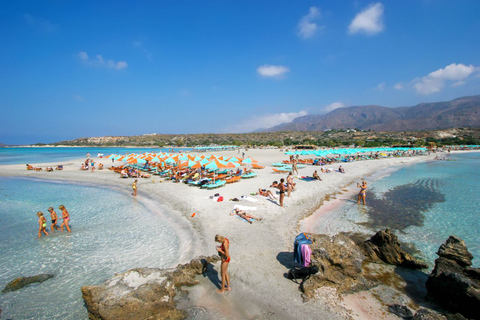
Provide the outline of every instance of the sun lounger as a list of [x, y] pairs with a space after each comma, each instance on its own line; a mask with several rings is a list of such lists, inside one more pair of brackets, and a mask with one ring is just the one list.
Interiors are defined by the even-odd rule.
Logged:
[[257, 173], [255, 172], [250, 172], [250, 173], [242, 175], [241, 178], [245, 179], [252, 178], [256, 177], [257, 175]]
[[221, 187], [225, 185], [226, 183], [226, 181], [222, 180], [217, 180], [217, 181], [207, 184], [204, 185], [200, 188], [207, 189], [213, 189]]
[[289, 170], [281, 169], [277, 169], [273, 168], [272, 171], [273, 169], [273, 173], [288, 173], [291, 171]]
[[263, 169], [266, 167], [262, 166], [256, 164], [252, 164], [252, 169]]
[[241, 177], [240, 176], [236, 176], [225, 180], [227, 184], [233, 183], [237, 182], [241, 180]]

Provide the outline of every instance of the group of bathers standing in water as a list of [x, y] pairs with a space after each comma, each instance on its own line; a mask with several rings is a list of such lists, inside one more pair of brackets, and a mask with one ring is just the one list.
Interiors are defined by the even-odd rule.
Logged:
[[[69, 225], [70, 216], [67, 210], [64, 205], [60, 205], [59, 208], [62, 212], [62, 217], [63, 221], [60, 227], [57, 226], [58, 217], [56, 213], [53, 208], [54, 207], [49, 207], [48, 210], [50, 213], [52, 225], [51, 223], [51, 231], [53, 232], [60, 229], [63, 233], [64, 226], [68, 232], [71, 232]], [[42, 232], [48, 236], [47, 227], [47, 221], [45, 217], [41, 211], [37, 212], [39, 227], [39, 234], [38, 232], [39, 239], [42, 235]]]

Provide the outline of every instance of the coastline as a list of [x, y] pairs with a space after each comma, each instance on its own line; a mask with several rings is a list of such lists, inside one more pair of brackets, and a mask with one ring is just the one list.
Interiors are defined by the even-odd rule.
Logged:
[[[209, 281], [203, 281], [201, 285], [190, 288], [191, 294], [190, 301], [187, 305], [203, 307], [229, 316], [230, 312], [220, 307], [225, 300], [231, 305], [235, 305], [235, 317], [243, 318], [245, 315], [265, 317], [272, 313], [282, 319], [301, 318], [309, 318], [313, 315], [321, 315], [335, 319], [344, 319], [352, 316], [348, 307], [340, 301], [330, 301], [328, 296], [321, 300], [304, 303], [298, 290], [298, 286], [282, 276], [287, 270], [293, 242], [301, 220], [314, 214], [317, 207], [322, 207], [322, 201], [335, 190], [340, 192], [356, 180], [367, 177], [379, 170], [430, 160], [434, 157], [423, 156], [403, 158], [393, 158], [345, 163], [341, 163], [348, 173], [344, 174], [335, 173], [321, 174], [323, 181], [306, 182], [295, 179], [298, 190], [292, 193], [292, 198], [285, 198], [286, 209], [260, 197], [258, 202], [252, 203], [243, 201], [237, 204], [258, 207], [252, 213], [264, 219], [251, 225], [228, 215], [235, 203], [227, 200], [249, 194], [261, 188], [268, 188], [272, 181], [285, 176], [271, 173], [270, 163], [286, 159], [285, 155], [277, 150], [262, 150], [252, 149], [246, 153], [267, 168], [258, 171], [258, 177], [211, 191], [202, 190], [169, 182], [160, 182], [161, 178], [145, 179], [139, 180], [139, 195], [167, 205], [172, 214], [190, 223], [196, 235], [192, 245], [192, 252], [185, 255], [186, 261], [197, 255], [209, 255], [214, 254], [213, 236], [218, 233], [227, 236], [231, 242], [232, 263], [229, 269], [234, 290], [226, 296], [215, 295], [215, 286]], [[83, 159], [76, 159], [64, 164], [64, 170], [55, 172], [36, 172], [26, 171], [24, 165], [0, 165], [0, 176], [18, 176], [88, 183], [126, 190], [130, 190], [131, 179], [119, 179], [117, 175], [109, 170], [97, 171], [93, 173], [78, 170]], [[299, 170], [299, 175], [310, 175], [319, 167], [308, 166]], [[217, 203], [207, 198], [217, 192], [225, 198], [224, 202]], [[215, 152], [216, 155], [237, 155], [236, 151]], [[95, 162], [110, 165], [109, 160], [94, 157]], [[247, 301], [247, 304], [236, 305], [234, 301]], [[276, 292], [276, 296], [272, 297], [272, 287]], [[196, 213], [195, 217], [191, 217], [192, 212]]]

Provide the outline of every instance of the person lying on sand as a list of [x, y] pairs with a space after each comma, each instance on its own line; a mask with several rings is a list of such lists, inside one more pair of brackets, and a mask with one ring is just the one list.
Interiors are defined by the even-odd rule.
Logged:
[[267, 197], [272, 200], [276, 200], [277, 199], [271, 191], [266, 189], [259, 189], [258, 193], [255, 193], [255, 195], [260, 195], [266, 197]]
[[244, 211], [237, 208], [230, 213], [230, 215], [236, 215], [244, 219], [251, 224], [252, 224], [253, 220], [252, 219], [258, 220], [262, 220], [262, 219], [249, 214]]

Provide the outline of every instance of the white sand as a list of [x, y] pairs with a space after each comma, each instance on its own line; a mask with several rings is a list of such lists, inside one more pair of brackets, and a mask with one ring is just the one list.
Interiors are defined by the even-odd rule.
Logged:
[[[289, 158], [278, 150], [251, 149], [245, 154], [259, 161], [266, 168], [258, 171], [257, 178], [247, 179], [210, 191], [166, 181], [159, 183], [162, 179], [154, 175], [152, 179], [139, 179], [138, 184], [139, 199], [146, 195], [168, 205], [180, 218], [191, 222], [195, 239], [191, 256], [185, 257], [183, 263], [197, 255], [209, 255], [216, 254], [214, 238], [215, 234], [225, 235], [230, 241], [231, 261], [229, 271], [233, 291], [219, 295], [211, 281], [203, 280], [200, 285], [189, 289], [192, 303], [207, 309], [209, 313], [222, 315], [228, 318], [303, 319], [323, 319], [368, 318], [363, 316], [367, 314], [382, 314], [385, 310], [365, 312], [362, 316], [356, 306], [363, 305], [364, 309], [383, 308], [379, 305], [365, 306], [365, 302], [349, 298], [347, 304], [328, 289], [321, 291], [319, 299], [303, 303], [297, 284], [284, 278], [288, 266], [294, 262], [289, 260], [293, 248], [293, 240], [300, 230], [300, 221], [315, 211], [326, 196], [340, 191], [353, 182], [368, 178], [372, 173], [392, 167], [405, 165], [434, 158], [425, 156], [387, 159], [342, 163], [347, 173], [319, 173], [323, 181], [305, 182], [295, 178], [297, 189], [290, 198], [285, 198], [286, 208], [281, 208], [275, 203], [259, 196], [254, 196], [259, 202], [232, 202], [227, 200], [254, 192], [261, 188], [271, 189], [275, 194], [276, 189], [269, 187], [274, 180], [287, 177], [283, 174], [273, 174], [270, 164]], [[93, 172], [79, 170], [83, 159], [63, 162], [64, 171], [44, 172], [27, 171], [24, 165], [0, 165], [0, 176], [23, 176], [39, 178], [76, 181], [99, 185], [119, 187], [131, 193], [132, 179], [120, 179], [118, 174], [106, 169]], [[258, 207], [252, 214], [263, 219], [249, 224], [229, 214], [235, 204]], [[299, 170], [299, 176], [310, 175], [321, 167], [308, 166]], [[226, 200], [218, 203], [207, 198], [219, 192]], [[112, 164], [110, 160], [93, 158], [97, 164], [103, 163], [106, 168]], [[237, 151], [216, 152], [215, 155], [238, 156]], [[35, 165], [39, 167], [54, 166], [60, 163]], [[326, 166], [338, 168], [339, 164]], [[219, 264], [214, 268], [220, 273]], [[348, 311], [355, 308], [356, 312]], [[322, 218], [318, 213], [316, 218]], [[195, 217], [190, 216], [195, 212]]]

